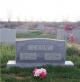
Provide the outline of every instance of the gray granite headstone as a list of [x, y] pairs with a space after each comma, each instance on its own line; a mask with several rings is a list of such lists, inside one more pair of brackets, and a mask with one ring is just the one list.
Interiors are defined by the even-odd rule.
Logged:
[[76, 43], [80, 44], [80, 35], [79, 37], [80, 33], [80, 28], [76, 28], [68, 31], [63, 30], [65, 29], [57, 29], [57, 39], [64, 40], [67, 42], [69, 41], [68, 38], [71, 34], [74, 36], [75, 40]]
[[64, 29], [57, 29], [57, 39], [64, 40], [65, 40], [65, 33]]
[[72, 32], [73, 36], [74, 34], [75, 42], [80, 44], [80, 29], [77, 28], [73, 30]]
[[[65, 41], [63, 40], [46, 39], [42, 38], [43, 39], [36, 38], [38, 39], [28, 39], [16, 41], [16, 61], [8, 62], [8, 66], [13, 66], [26, 67], [41, 66], [46, 64], [53, 65], [65, 65], [65, 58], [66, 52]], [[11, 63], [13, 64], [10, 64]]]
[[15, 42], [16, 38], [16, 29], [3, 28], [0, 28], [0, 43], [5, 44], [15, 44], [16, 40]]

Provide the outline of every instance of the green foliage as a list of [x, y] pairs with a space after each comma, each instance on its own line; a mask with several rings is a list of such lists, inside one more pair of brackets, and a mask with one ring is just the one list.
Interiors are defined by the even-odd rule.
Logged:
[[73, 46], [72, 47], [68, 47], [67, 50], [67, 54], [70, 55], [79, 55], [79, 50]]
[[15, 46], [13, 45], [0, 45], [0, 53], [1, 51], [0, 56], [0, 58], [1, 62], [0, 60], [1, 64], [3, 64], [8, 63], [6, 62], [10, 59], [14, 59], [15, 57]]
[[80, 51], [78, 50], [79, 49], [74, 46], [69, 47], [67, 49], [67, 53], [66, 60], [70, 60], [73, 61], [76, 66], [80, 67]]

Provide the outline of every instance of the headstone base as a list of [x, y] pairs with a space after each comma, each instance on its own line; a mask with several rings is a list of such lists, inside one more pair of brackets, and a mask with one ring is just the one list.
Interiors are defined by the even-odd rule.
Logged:
[[[42, 65], [45, 65], [46, 63], [31, 63], [31, 64], [30, 63], [16, 63], [16, 61], [15, 60], [10, 60], [10, 61], [8, 61], [8, 63], [7, 63], [7, 67], [35, 67], [35, 66], [42, 66]], [[57, 66], [58, 64], [59, 66], [74, 66], [74, 63], [72, 61], [66, 61], [63, 64], [60, 64], [61, 63], [57, 64], [57, 63], [54, 63], [53, 65]], [[49, 64], [47, 63], [47, 64]], [[52, 64], [51, 65], [52, 65]]]

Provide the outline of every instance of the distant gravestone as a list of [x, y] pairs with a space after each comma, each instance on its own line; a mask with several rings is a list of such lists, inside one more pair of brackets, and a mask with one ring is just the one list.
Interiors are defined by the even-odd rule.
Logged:
[[1, 28], [0, 31], [0, 43], [7, 44], [15, 44], [16, 36], [16, 29], [3, 28]]
[[74, 29], [72, 32], [75, 38], [75, 42], [80, 44], [80, 35], [79, 37], [80, 33], [80, 29]]
[[[41, 66], [46, 64], [47, 65], [68, 65], [67, 62], [65, 62], [66, 51], [65, 42], [64, 40], [58, 40], [50, 39], [46, 39], [42, 38], [44, 39], [28, 39], [16, 41], [16, 61], [10, 61], [7, 63], [8, 67], [11, 66], [27, 67]], [[72, 65], [73, 65], [72, 61], [71, 64]]]
[[65, 33], [64, 29], [57, 29], [57, 39], [64, 40], [65, 40]]
[[73, 35], [75, 39], [75, 40], [76, 43], [80, 43], [80, 35], [79, 37], [80, 33], [80, 29], [76, 29], [78, 28], [72, 30], [66, 31], [63, 29], [57, 29], [57, 39], [64, 40], [67, 42], [70, 41], [68, 39], [70, 35]]
[[0, 31], [0, 45], [1, 43], [1, 29]]

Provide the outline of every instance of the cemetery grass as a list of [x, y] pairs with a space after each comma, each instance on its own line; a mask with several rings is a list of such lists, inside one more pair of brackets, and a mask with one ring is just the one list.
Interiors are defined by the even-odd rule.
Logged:
[[80, 82], [80, 53], [78, 49], [77, 49], [73, 46], [68, 48], [67, 51], [67, 55], [66, 60], [72, 60], [75, 64], [75, 66], [73, 67], [68, 67], [62, 66], [64, 67], [58, 66], [49, 66], [51, 65], [41, 66], [44, 67], [47, 71], [48, 73], [46, 78], [44, 79], [38, 78], [34, 78], [32, 74], [33, 68], [17, 68], [19, 67], [7, 68], [6, 65], [8, 60], [12, 60], [15, 59], [15, 46], [11, 45], [1, 45], [0, 48], [0, 53], [1, 51], [0, 56], [0, 82]]
[[19, 38], [56, 38], [56, 35], [54, 34], [49, 33], [45, 33], [41, 31], [30, 31], [32, 32], [19, 33], [16, 34], [16, 37]]

